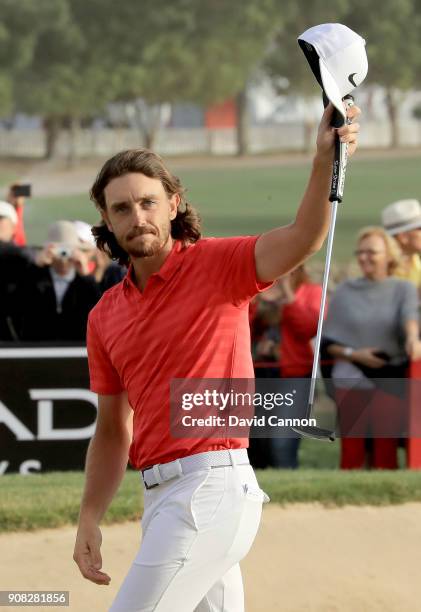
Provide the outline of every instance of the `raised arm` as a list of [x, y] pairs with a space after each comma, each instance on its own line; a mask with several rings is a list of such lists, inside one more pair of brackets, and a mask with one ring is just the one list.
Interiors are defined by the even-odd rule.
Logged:
[[[335, 137], [336, 131], [341, 140], [348, 143], [348, 155], [352, 155], [357, 147], [357, 135], [359, 128], [358, 122], [346, 125], [336, 130], [330, 126], [330, 121], [333, 107], [330, 103], [324, 113], [319, 127], [317, 139], [317, 150], [313, 162], [311, 175], [304, 195], [294, 222], [287, 226], [282, 226], [261, 235], [255, 245], [255, 256], [257, 277], [259, 281], [271, 281], [293, 269], [321, 248], [328, 232], [331, 206], [329, 198]], [[354, 106], [347, 109], [348, 117], [352, 120], [360, 114], [360, 109]]]
[[95, 433], [90, 442], [87, 454], [85, 472], [85, 486], [80, 509], [78, 530], [73, 557], [84, 577], [98, 584], [109, 584], [111, 578], [106, 574], [100, 571], [102, 564], [100, 549], [102, 538], [99, 524], [114, 496], [123, 478], [127, 467], [129, 447], [132, 439], [132, 410], [128, 402], [126, 392], [115, 395], [99, 395], [98, 415]]

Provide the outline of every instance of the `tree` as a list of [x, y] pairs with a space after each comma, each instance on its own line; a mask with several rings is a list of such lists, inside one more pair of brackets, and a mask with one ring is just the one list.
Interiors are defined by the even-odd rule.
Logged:
[[193, 100], [203, 104], [215, 103], [234, 97], [236, 101], [237, 111], [237, 154], [244, 155], [248, 148], [248, 122], [247, 85], [259, 71], [264, 57], [271, 45], [273, 38], [283, 19], [283, 13], [276, 0], [233, 0], [228, 3], [221, 0], [208, 0], [197, 4], [196, 26], [193, 43], [195, 56], [200, 60], [191, 96]]
[[274, 0], [233, 0], [228, 3], [224, 0], [174, 0], [170, 3], [166, 0], [156, 0], [153, 5], [144, 4], [140, 10], [138, 0], [127, 0], [121, 5], [105, 0], [99, 4], [107, 19], [103, 29], [99, 29], [97, 20], [98, 2], [85, 3], [80, 0], [71, 0], [86, 39], [94, 42], [110, 72], [117, 73], [116, 98], [130, 104], [140, 130], [148, 146], [153, 147], [158, 123], [160, 104], [184, 101], [195, 102], [202, 105], [214, 103], [236, 96], [243, 101], [242, 93], [250, 76], [259, 64], [279, 19]]
[[[75, 122], [99, 104], [95, 96], [98, 85], [98, 69], [86, 60], [87, 45], [78, 26], [73, 17], [67, 0], [44, 0], [45, 15], [42, 25], [39, 29], [35, 44], [31, 63], [23, 70], [18, 91], [21, 108], [27, 112], [44, 116], [44, 125], [46, 129], [46, 157], [54, 157], [57, 138], [60, 129], [65, 121], [71, 128], [69, 133], [74, 135]], [[70, 161], [74, 156], [74, 144], [70, 137], [69, 156]]]
[[391, 147], [399, 146], [398, 113], [398, 106], [401, 101], [405, 91], [420, 83], [420, 71], [419, 36], [421, 21], [421, 3], [417, 0], [382, 0], [381, 10], [367, 10], [367, 3], [362, 0], [354, 0], [346, 17], [346, 23], [366, 39], [369, 64], [367, 81], [385, 87], [386, 93], [386, 102], [391, 130]]
[[301, 49], [297, 43], [297, 37], [310, 27], [321, 23], [342, 22], [347, 6], [347, 0], [339, 0], [332, 5], [322, 0], [314, 0], [310, 3], [304, 0], [297, 0], [287, 3], [285, 9], [283, 23], [277, 34], [272, 47], [264, 62], [264, 68], [270, 77], [277, 92], [297, 94], [303, 99], [305, 107], [304, 116], [304, 150], [309, 151], [313, 145], [311, 138], [316, 123], [313, 110], [315, 96], [321, 96], [321, 90], [313, 76]]
[[[60, 128], [65, 125], [69, 127], [69, 161], [75, 156], [75, 134], [79, 120], [87, 115], [97, 114], [113, 96], [112, 89], [113, 77], [107, 74], [100, 57], [93, 46], [85, 38], [72, 10], [71, 0], [22, 0], [18, 3], [8, 0], [0, 0], [2, 15], [0, 26], [0, 54], [12, 81], [13, 108], [17, 110], [43, 116], [46, 133], [46, 157], [52, 157], [55, 152], [55, 147]], [[0, 79], [2, 74], [0, 65]]]
[[[0, 0], [4, 5], [9, 23], [4, 32], [14, 32], [9, 57], [18, 49], [13, 81], [13, 95], [17, 109], [43, 115], [46, 128], [47, 157], [53, 155], [58, 131], [63, 124], [74, 126], [82, 116], [97, 114], [109, 101], [118, 100], [131, 105], [140, 131], [147, 145], [153, 147], [162, 104], [183, 101], [211, 104], [233, 97], [237, 98], [240, 118], [238, 131], [239, 150], [247, 149], [246, 126], [246, 86], [250, 77], [259, 65], [280, 17], [275, 0], [203, 0], [199, 3], [195, 0], [158, 0], [141, 4], [136, 0], [127, 0], [119, 4], [112, 0], [37, 0], [23, 0], [19, 4], [8, 0]], [[0, 49], [2, 41], [2, 33], [0, 28]], [[5, 95], [4, 108], [8, 105]]]
[[118, 73], [117, 99], [126, 102], [148, 147], [153, 147], [156, 133], [159, 126], [161, 104], [185, 101], [206, 105], [236, 97], [239, 102], [239, 148], [243, 151], [246, 147], [244, 114], [246, 109], [244, 91], [248, 80], [260, 62], [279, 17], [275, 10], [275, 0], [233, 0], [228, 3], [224, 0], [175, 0], [170, 3], [165, 0], [156, 0], [153, 5], [144, 5], [140, 11], [138, 0], [127, 0], [122, 6], [108, 0], [99, 3], [106, 18], [103, 31], [98, 28], [98, 0], [91, 3], [87, 14], [82, 0], [71, 0], [87, 40], [94, 41], [95, 49], [100, 49], [101, 59], [108, 64], [108, 73]]
[[30, 63], [37, 34], [38, 21], [37, 16], [37, 8], [31, 0], [21, 0], [17, 11], [16, 4], [13, 0], [0, 0], [0, 115], [5, 116], [13, 112], [15, 106], [14, 97], [14, 84], [18, 73]]
[[161, 0], [142, 5], [136, 0], [127, 0], [120, 5], [111, 0], [93, 0], [87, 4], [84, 0], [70, 0], [73, 12], [86, 40], [90, 43], [90, 60], [93, 65], [100, 67], [110, 80], [103, 90], [107, 99], [125, 103], [133, 115], [143, 141], [149, 148], [153, 148], [160, 117], [160, 108], [163, 103], [186, 99], [185, 87], [196, 66], [196, 62], [188, 43], [192, 30], [194, 0], [175, 0], [171, 3]]

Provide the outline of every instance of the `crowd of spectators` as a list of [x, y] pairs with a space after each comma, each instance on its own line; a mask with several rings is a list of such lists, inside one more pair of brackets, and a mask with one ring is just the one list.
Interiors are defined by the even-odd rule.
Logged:
[[6, 201], [0, 201], [0, 342], [51, 343], [85, 343], [88, 313], [99, 299], [104, 291], [123, 278], [127, 270], [114, 262], [96, 248], [89, 224], [79, 220], [63, 220], [52, 223], [46, 232], [44, 244], [39, 248], [27, 248], [23, 221], [24, 197], [14, 195], [15, 184], [10, 189]]
[[[406, 390], [399, 382], [407, 377], [410, 362], [421, 359], [421, 343], [419, 339], [419, 298], [421, 286], [421, 206], [417, 200], [401, 200], [386, 207], [382, 214], [382, 225], [363, 228], [357, 237], [355, 255], [359, 270], [355, 278], [347, 278], [330, 288], [326, 319], [324, 323], [321, 352], [321, 368], [329, 395], [336, 405], [341, 450], [340, 465], [343, 469], [373, 468], [394, 469], [398, 467], [397, 450], [399, 443], [404, 444], [394, 432], [405, 431], [403, 399]], [[311, 375], [313, 356], [312, 341], [316, 334], [321, 294], [321, 284], [312, 280], [305, 266], [301, 266], [281, 279], [271, 290], [257, 296], [251, 306], [250, 319], [256, 377], [307, 378]], [[257, 467], [295, 468], [299, 465], [299, 439], [291, 437], [256, 439], [251, 440], [251, 459]]]

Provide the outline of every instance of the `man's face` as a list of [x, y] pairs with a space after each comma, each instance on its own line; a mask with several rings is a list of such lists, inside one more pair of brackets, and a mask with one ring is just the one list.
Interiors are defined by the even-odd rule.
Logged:
[[66, 258], [54, 257], [51, 266], [55, 271], [58, 275], [63, 276], [67, 275], [71, 270], [75, 268], [75, 265], [71, 258]]
[[408, 232], [409, 238], [409, 245], [413, 253], [421, 253], [421, 228], [417, 228]]
[[400, 245], [406, 254], [421, 254], [421, 228], [417, 228], [412, 230], [398, 234], [396, 237]]
[[390, 262], [390, 258], [387, 252], [386, 245], [383, 239], [378, 235], [368, 235], [360, 240], [355, 253], [360, 267], [363, 274], [366, 278], [377, 278], [388, 274], [388, 267]]
[[16, 228], [15, 224], [7, 217], [0, 217], [0, 240], [6, 242], [11, 242], [15, 234]]
[[180, 197], [176, 194], [169, 198], [160, 180], [150, 178], [140, 173], [130, 173], [111, 180], [104, 191], [106, 206], [106, 210], [101, 213], [109, 230], [113, 232], [118, 243], [128, 254], [132, 258], [152, 257], [160, 252], [169, 239], [172, 219], [176, 216]]

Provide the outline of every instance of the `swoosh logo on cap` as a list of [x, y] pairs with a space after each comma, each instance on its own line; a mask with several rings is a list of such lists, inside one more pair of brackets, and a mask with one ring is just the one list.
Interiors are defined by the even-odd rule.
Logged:
[[357, 87], [357, 84], [355, 82], [353, 77], [358, 73], [351, 73], [348, 77], [348, 79], [353, 86], [356, 87]]

